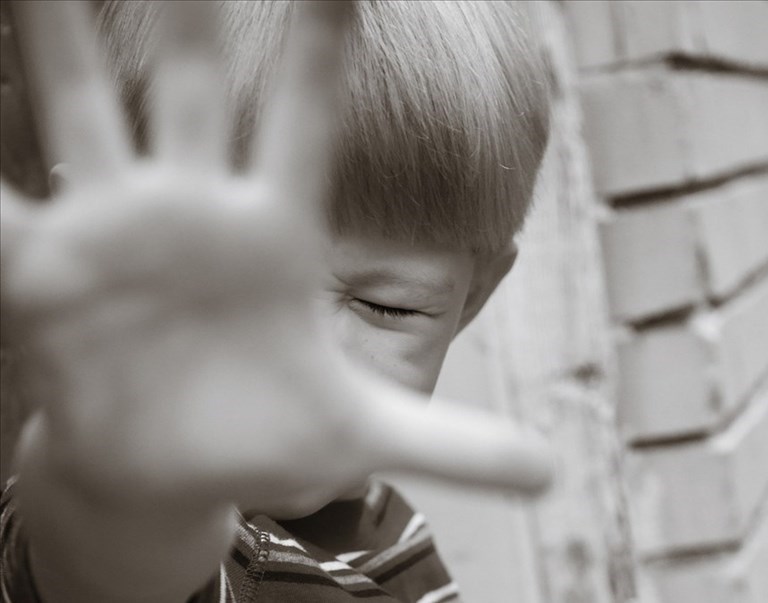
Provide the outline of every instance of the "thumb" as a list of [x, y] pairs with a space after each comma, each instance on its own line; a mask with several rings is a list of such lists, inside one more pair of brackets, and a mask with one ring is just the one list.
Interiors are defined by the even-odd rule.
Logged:
[[18, 312], [12, 311], [19, 309], [10, 305], [7, 284], [9, 271], [20, 250], [30, 237], [39, 209], [16, 192], [4, 179], [0, 184], [0, 323], [2, 330], [4, 342], [11, 341], [18, 336]]
[[32, 228], [33, 223], [36, 213], [36, 208], [19, 193], [14, 190], [4, 179], [0, 184], [0, 255], [3, 271], [6, 269], [16, 250], [20, 248]]
[[365, 375], [365, 403], [369, 418], [366, 446], [370, 452], [374, 471], [391, 470], [427, 475], [473, 487], [506, 490], [510, 489], [527, 496], [540, 495], [552, 484], [555, 464], [554, 450], [542, 436], [507, 419], [455, 404], [427, 405], [425, 397], [378, 378]]

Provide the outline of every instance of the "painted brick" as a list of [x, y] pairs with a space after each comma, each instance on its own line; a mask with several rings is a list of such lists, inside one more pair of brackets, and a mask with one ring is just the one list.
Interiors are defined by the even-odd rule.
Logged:
[[705, 74], [701, 72], [680, 72], [680, 99], [684, 104], [687, 121], [684, 132], [686, 147], [690, 153], [689, 158], [693, 180], [704, 180], [740, 167], [768, 163], [768, 83], [764, 80], [742, 76]]
[[688, 321], [630, 333], [617, 343], [619, 378], [617, 415], [623, 436], [630, 441], [661, 439], [711, 431], [743, 404], [749, 394], [768, 370], [768, 280], [764, 279], [722, 308], [698, 314]]
[[708, 296], [719, 300], [730, 294], [758, 270], [768, 263], [768, 177], [739, 180], [717, 190], [689, 196], [696, 221], [696, 235], [706, 278]]
[[707, 431], [717, 424], [720, 415], [710, 376], [711, 357], [708, 343], [684, 323], [654, 329], [628, 338], [618, 344], [617, 355], [619, 374], [617, 417], [622, 435], [629, 441], [667, 437]]
[[681, 2], [648, 2], [644, 0], [625, 0], [621, 2], [584, 2], [580, 0], [565, 2], [566, 12], [574, 34], [576, 54], [579, 67], [590, 68], [658, 59], [670, 55], [682, 55], [694, 58], [713, 59], [753, 67], [768, 66], [768, 37], [765, 32], [768, 15], [768, 5], [764, 2], [702, 0]]
[[707, 56], [737, 62], [756, 67], [768, 65], [768, 36], [765, 32], [768, 28], [768, 2], [715, 0], [700, 0], [693, 9], [698, 12], [700, 39], [702, 46], [702, 53]]
[[768, 65], [768, 37], [764, 34], [768, 20], [768, 6], [763, 2], [728, 1], [706, 0], [679, 2], [649, 2], [642, 0], [634, 0], [617, 3], [613, 10], [614, 34], [622, 39], [620, 59], [624, 61], [637, 61], [672, 54], [713, 59], [755, 67]]
[[606, 196], [672, 186], [687, 178], [687, 155], [680, 136], [682, 112], [675, 79], [669, 71], [659, 69], [650, 71], [609, 74], [586, 78], [581, 82], [582, 104], [584, 115], [584, 134], [592, 160], [594, 183], [597, 191]]
[[727, 413], [740, 405], [746, 395], [768, 371], [768, 279], [764, 279], [760, 284], [734, 301], [722, 313], [714, 313], [703, 318], [705, 324], [697, 324], [693, 328], [701, 328], [710, 336], [714, 345], [715, 373], [715, 380], [719, 387], [719, 399], [723, 411]]
[[736, 179], [714, 189], [676, 196], [656, 203], [617, 211], [600, 226], [609, 302], [613, 319], [634, 322], [646, 319], [690, 305], [706, 297], [722, 301], [768, 263], [768, 176]]
[[686, 443], [634, 450], [628, 455], [627, 470], [634, 527], [638, 551], [643, 555], [668, 554], [675, 551], [716, 547], [740, 542], [745, 536], [765, 495], [768, 482], [768, 413], [768, 388], [764, 388], [726, 430], [710, 438]]
[[698, 49], [696, 34], [700, 31], [690, 9], [691, 2], [652, 2], [632, 0], [618, 3], [613, 9], [615, 35], [622, 40], [619, 59], [623, 61], [632, 61], [645, 60], [675, 53], [695, 54]]
[[757, 78], [730, 75], [675, 71], [659, 68], [589, 76], [581, 83], [585, 136], [591, 153], [595, 188], [606, 197], [624, 196], [670, 188], [723, 176], [736, 170], [768, 163], [768, 84]]
[[578, 2], [570, 1], [564, 3], [569, 24], [573, 33], [571, 37], [578, 63], [582, 67], [590, 67], [614, 62], [618, 57], [611, 3], [600, 0], [583, 0]]
[[696, 250], [695, 221], [677, 202], [630, 209], [617, 212], [611, 220], [600, 225], [600, 232], [609, 304], [613, 318], [628, 321], [641, 319], [689, 305], [701, 297], [701, 288]]
[[646, 589], [644, 600], [650, 603], [765, 603], [768, 598], [768, 518], [764, 512], [760, 523], [744, 545], [735, 551], [709, 555], [693, 559], [667, 560], [650, 564], [644, 572]]

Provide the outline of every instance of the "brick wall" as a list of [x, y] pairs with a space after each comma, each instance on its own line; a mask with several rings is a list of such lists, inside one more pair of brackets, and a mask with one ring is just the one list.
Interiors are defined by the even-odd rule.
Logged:
[[594, 186], [606, 209], [600, 232], [618, 370], [617, 417], [627, 451], [626, 469], [635, 547], [640, 563], [641, 601], [651, 603], [764, 603], [768, 596], [768, 200], [768, 2], [676, 2], [565, 2], [578, 66], [585, 139], [590, 153]]

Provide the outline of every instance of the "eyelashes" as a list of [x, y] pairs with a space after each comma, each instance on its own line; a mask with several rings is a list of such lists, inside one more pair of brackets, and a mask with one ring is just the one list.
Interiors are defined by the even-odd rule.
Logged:
[[378, 315], [396, 319], [403, 319], [421, 313], [417, 311], [380, 305], [367, 301], [355, 298], [355, 301], [365, 306], [365, 308]]

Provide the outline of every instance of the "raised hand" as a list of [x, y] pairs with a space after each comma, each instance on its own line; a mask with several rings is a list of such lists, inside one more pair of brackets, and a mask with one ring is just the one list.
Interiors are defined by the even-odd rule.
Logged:
[[477, 486], [538, 493], [550, 480], [550, 454], [540, 440], [509, 423], [460, 408], [427, 408], [420, 396], [346, 363], [312, 301], [317, 291], [326, 176], [333, 151], [335, 109], [344, 31], [353, 2], [298, 2], [273, 96], [263, 115], [251, 170], [237, 176], [227, 167], [225, 103], [215, 82], [219, 69], [206, 43], [191, 42], [185, 32], [207, 26], [207, 3], [191, 3], [191, 22], [171, 33], [168, 51], [158, 70], [152, 108], [152, 153], [141, 159], [133, 154], [116, 101], [102, 74], [82, 6], [73, 2], [19, 3], [36, 72], [47, 143], [54, 157], [71, 165], [72, 180], [48, 208], [35, 210], [4, 186], [2, 204], [4, 293], [50, 366], [55, 388], [27, 438], [43, 438], [49, 459], [83, 488], [107, 499], [229, 501], [279, 517], [310, 513], [379, 469], [422, 473]]

